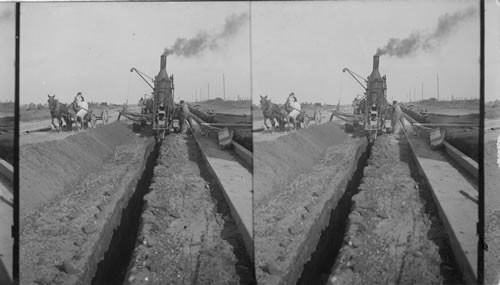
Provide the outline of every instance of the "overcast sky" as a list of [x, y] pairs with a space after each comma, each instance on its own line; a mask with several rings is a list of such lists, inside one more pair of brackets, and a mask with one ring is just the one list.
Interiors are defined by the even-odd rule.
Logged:
[[[300, 101], [310, 101], [336, 104], [340, 98], [342, 104], [350, 103], [356, 94], [364, 92], [348, 73], [342, 73], [342, 69], [346, 67], [359, 74], [366, 77], [372, 72], [372, 59], [378, 48], [385, 46], [390, 38], [404, 39], [414, 32], [424, 35], [432, 35], [436, 29], [440, 17], [446, 14], [452, 15], [471, 7], [479, 10], [479, 1], [377, 1], [327, 2], [317, 1], [313, 2], [254, 2], [250, 5], [252, 10], [253, 100], [259, 100], [259, 95], [268, 95], [276, 102], [283, 103], [290, 92], [295, 92]], [[439, 74], [440, 90], [440, 98], [461, 97], [479, 97], [479, 14], [476, 10], [476, 14], [454, 24], [447, 36], [440, 39], [434, 49], [420, 50], [408, 56], [399, 58], [386, 55], [380, 57], [380, 73], [387, 76], [388, 99], [407, 101], [410, 90], [412, 95], [416, 91], [417, 98], [421, 98], [421, 83], [424, 83], [424, 98], [437, 97], [437, 82], [436, 75]]]
[[485, 8], [485, 102], [489, 101], [500, 100], [500, 78], [499, 80], [500, 72], [500, 6], [497, 1], [487, 1]]
[[0, 49], [0, 102], [10, 101], [14, 101], [15, 91], [14, 92], [15, 64], [15, 4], [11, 3], [0, 3], [0, 42], [1, 40]]
[[[211, 98], [223, 96], [223, 73], [225, 77], [226, 98], [250, 97], [250, 57], [248, 3], [127, 3], [121, 2], [95, 3], [23, 3], [21, 9], [21, 103], [46, 103], [48, 94], [55, 94], [62, 102], [69, 103], [79, 90], [88, 101], [103, 101], [122, 104], [126, 101], [136, 103], [141, 96], [152, 91], [136, 73], [129, 72], [132, 66], [152, 77], [158, 74], [160, 66], [160, 57], [164, 50], [174, 45], [178, 38], [207, 40], [200, 53], [189, 57], [170, 55], [167, 60], [167, 71], [169, 75], [174, 74], [175, 100], [191, 100], [202, 91], [203, 100], [207, 98], [208, 83]], [[227, 21], [238, 21], [238, 27], [225, 29]], [[194, 45], [200, 41], [191, 41]]]
[[[151, 76], [158, 74], [160, 56], [165, 48], [172, 47], [179, 38], [208, 39], [207, 49], [194, 56], [169, 55], [166, 72], [175, 76], [176, 100], [183, 99], [191, 100], [201, 92], [204, 100], [210, 83], [210, 98], [223, 97], [222, 74], [225, 74], [226, 98], [250, 97], [250, 25], [246, 20], [231, 36], [213, 40], [219, 35], [225, 35], [224, 28], [228, 20], [251, 11], [253, 88], [253, 99], [257, 103], [260, 95], [268, 95], [276, 102], [284, 102], [289, 92], [295, 92], [301, 101], [310, 101], [336, 104], [340, 99], [343, 104], [350, 103], [355, 95], [363, 92], [357, 83], [343, 70], [344, 66], [365, 77], [371, 73], [373, 55], [392, 38], [401, 39], [417, 34], [423, 38], [434, 35], [442, 18], [451, 19], [478, 7], [477, 1], [344, 1], [315, 1], [311, 2], [141, 3], [23, 3], [21, 9], [21, 103], [46, 102], [47, 94], [55, 94], [64, 102], [69, 102], [78, 91], [82, 91], [88, 100], [118, 103], [135, 102], [151, 89], [134, 73], [129, 72], [133, 66]], [[409, 94], [421, 99], [423, 82], [424, 98], [437, 97], [436, 75], [439, 74], [440, 98], [479, 97], [479, 16], [477, 12], [454, 22], [444, 36], [433, 39], [433, 48], [421, 49], [402, 57], [382, 55], [380, 59], [380, 73], [387, 76], [388, 98], [407, 102]], [[488, 51], [489, 46], [499, 49], [500, 41], [498, 7], [494, 1], [486, 1], [486, 31], [487, 45], [486, 83], [487, 99], [498, 95], [498, 81], [492, 81], [500, 67], [499, 52]], [[4, 38], [6, 24], [2, 21], [0, 28]]]

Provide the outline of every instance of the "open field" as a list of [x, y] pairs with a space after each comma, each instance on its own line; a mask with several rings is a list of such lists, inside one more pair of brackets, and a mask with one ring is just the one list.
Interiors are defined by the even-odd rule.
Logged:
[[436, 112], [446, 114], [458, 115], [465, 114], [475, 113], [479, 113], [479, 100], [478, 99], [474, 100], [450, 101], [425, 100], [417, 102], [409, 103], [405, 103], [408, 105], [414, 105], [423, 110], [426, 110], [426, 112]]
[[493, 102], [485, 102], [485, 113], [484, 115], [485, 119], [496, 119], [500, 118], [500, 100], [497, 100]]

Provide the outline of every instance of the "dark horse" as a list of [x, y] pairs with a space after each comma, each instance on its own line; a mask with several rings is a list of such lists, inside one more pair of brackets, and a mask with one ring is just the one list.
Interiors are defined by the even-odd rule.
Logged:
[[260, 96], [261, 98], [260, 102], [263, 113], [264, 119], [264, 123], [265, 127], [269, 130], [269, 126], [267, 125], [266, 121], [268, 118], [271, 122], [271, 124], [274, 131], [275, 128], [275, 119], [277, 120], [279, 125], [280, 129], [284, 129], [284, 121], [282, 109], [276, 104], [272, 103], [271, 100], [267, 99], [268, 95], [264, 96]]
[[55, 100], [55, 95], [52, 96], [48, 95], [48, 102], [52, 119], [51, 123], [57, 131], [58, 130], [57, 126], [54, 123], [54, 118], [57, 118], [59, 125], [59, 130], [62, 130], [62, 120], [63, 118], [66, 123], [67, 128], [71, 128], [71, 123], [67, 106], [65, 104], [61, 103], [56, 99]]

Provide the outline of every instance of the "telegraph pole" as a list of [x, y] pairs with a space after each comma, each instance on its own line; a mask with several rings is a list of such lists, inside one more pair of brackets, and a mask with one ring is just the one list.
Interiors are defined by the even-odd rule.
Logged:
[[209, 93], [210, 95], [209, 90], [209, 83], [207, 83], [207, 97], [209, 101], [210, 99]]
[[422, 102], [424, 98], [423, 95], [423, 82], [421, 82], [421, 91], [422, 95], [421, 93], [422, 98]]

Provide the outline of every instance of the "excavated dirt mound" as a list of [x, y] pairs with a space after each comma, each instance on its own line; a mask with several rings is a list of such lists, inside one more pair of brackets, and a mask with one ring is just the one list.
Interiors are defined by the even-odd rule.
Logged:
[[28, 144], [20, 146], [19, 162], [20, 166], [20, 205], [22, 217], [60, 193], [70, 185], [81, 179], [91, 172], [98, 171], [102, 165], [119, 144], [130, 142], [136, 135], [131, 132], [128, 126], [120, 122], [116, 122], [99, 128], [93, 129], [70, 136], [62, 140], [47, 141], [42, 143]]
[[[21, 167], [21, 186], [21, 198], [25, 209], [29, 207], [34, 208], [30, 213], [25, 210], [20, 234], [20, 267], [22, 284], [88, 284], [96, 271], [98, 262], [102, 259], [120, 219], [122, 211], [126, 206], [136, 187], [145, 169], [146, 159], [154, 145], [154, 138], [134, 134], [122, 123], [114, 123], [107, 126], [71, 136], [64, 140], [24, 146]], [[33, 201], [37, 198], [43, 201]]]
[[485, 142], [484, 150], [485, 194], [485, 241], [488, 246], [488, 250], [484, 254], [485, 271], [484, 278], [485, 284], [497, 284], [500, 279], [500, 273], [498, 270], [500, 266], [500, 195], [498, 195], [498, 191], [500, 183], [500, 167], [498, 164], [498, 149], [497, 140]]
[[349, 217], [347, 233], [334, 269], [328, 280], [329, 284], [460, 284], [459, 273], [455, 268], [447, 241], [447, 236], [443, 226], [437, 217], [437, 210], [432, 202], [431, 194], [418, 183], [418, 178], [413, 176], [409, 161], [410, 152], [408, 143], [401, 133], [400, 137], [386, 135], [378, 138], [372, 149], [372, 153], [364, 172], [364, 177], [360, 186], [360, 192], [353, 197], [354, 205]]
[[331, 211], [336, 207], [357, 167], [357, 163], [367, 146], [367, 141], [363, 138], [353, 138], [347, 135], [334, 122], [305, 129], [273, 140], [254, 144], [254, 189], [256, 197], [254, 201], [256, 273], [258, 284], [295, 284], [300, 277], [304, 266], [315, 249], [323, 229], [327, 227]]
[[254, 199], [256, 203], [261, 200], [272, 191], [274, 187], [280, 184], [291, 177], [295, 176], [302, 171], [310, 170], [314, 164], [324, 153], [328, 146], [343, 143], [349, 137], [339, 126], [332, 122], [330, 122], [317, 126], [313, 126], [275, 139], [277, 140], [254, 143]]
[[229, 210], [220, 190], [208, 175], [193, 137], [184, 135], [169, 135], [163, 143], [151, 186], [151, 192], [145, 196], [146, 204], [141, 220], [141, 229], [132, 264], [127, 277], [127, 284], [254, 284], [253, 265], [246, 253], [242, 240], [235, 223], [230, 217]]

